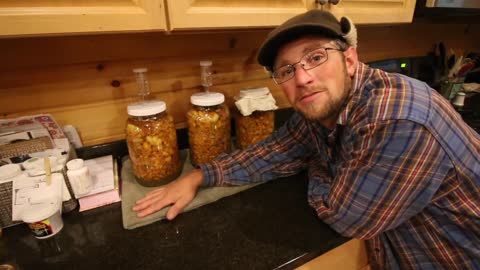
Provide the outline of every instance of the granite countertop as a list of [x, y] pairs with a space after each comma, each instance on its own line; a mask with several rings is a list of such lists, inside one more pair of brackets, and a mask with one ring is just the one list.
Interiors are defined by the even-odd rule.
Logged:
[[164, 220], [132, 230], [123, 230], [120, 203], [115, 204], [80, 213], [76, 210], [63, 215], [64, 229], [52, 238], [41, 240], [34, 238], [25, 223], [4, 229], [0, 242], [0, 264], [8, 263], [19, 269], [262, 269], [292, 269], [347, 241], [318, 219], [313, 209], [308, 206], [306, 195], [307, 179], [305, 173], [265, 183], [180, 215], [173, 221]]
[[[118, 203], [79, 213], [77, 209], [63, 215], [64, 227], [59, 233], [51, 238], [42, 240], [35, 239], [25, 223], [4, 229], [0, 242], [0, 270], [3, 264], [13, 265], [18, 269], [173, 269], [263, 269], [293, 269], [350, 240], [339, 235], [327, 225], [317, 218], [315, 211], [307, 204], [307, 173], [297, 175], [268, 182], [182, 214], [172, 221], [163, 220], [132, 230], [123, 229], [121, 204]], [[77, 154], [80, 158], [88, 159], [105, 155], [112, 155], [119, 160], [129, 153], [124, 140], [110, 143], [77, 149]], [[293, 113], [291, 109], [276, 110], [274, 126], [278, 127]], [[187, 129], [179, 129], [177, 135], [180, 149], [188, 148]]]

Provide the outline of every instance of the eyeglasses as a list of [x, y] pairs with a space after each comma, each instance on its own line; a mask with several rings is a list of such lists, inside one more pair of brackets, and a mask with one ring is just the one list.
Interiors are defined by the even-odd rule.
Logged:
[[319, 66], [328, 60], [328, 51], [330, 50], [341, 51], [345, 50], [334, 48], [327, 48], [321, 47], [309, 52], [303, 56], [297, 63], [291, 64], [286, 65], [278, 68], [272, 73], [272, 77], [276, 84], [281, 84], [291, 79], [295, 76], [296, 66], [299, 63], [304, 70], [309, 70]]

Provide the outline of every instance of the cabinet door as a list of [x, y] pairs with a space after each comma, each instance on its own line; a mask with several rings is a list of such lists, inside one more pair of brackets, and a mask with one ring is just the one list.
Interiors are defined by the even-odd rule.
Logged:
[[311, 0], [167, 0], [170, 26], [170, 30], [204, 28], [216, 28], [269, 27], [279, 25], [289, 18], [306, 11], [314, 7], [314, 2]]
[[109, 32], [126, 31], [166, 30], [166, 21], [163, 0], [18, 0], [14, 1], [8, 0], [0, 0], [0, 36], [20, 36], [68, 33]]
[[415, 0], [341, 0], [337, 5], [329, 4], [325, 5], [324, 9], [329, 10], [339, 18], [346, 16], [352, 19], [355, 24], [367, 24], [390, 23], [405, 23], [412, 22], [415, 6]]

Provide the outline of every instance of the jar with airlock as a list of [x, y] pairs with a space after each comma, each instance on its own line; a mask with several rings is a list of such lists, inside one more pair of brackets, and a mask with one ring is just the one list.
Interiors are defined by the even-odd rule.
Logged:
[[181, 167], [176, 132], [173, 117], [168, 114], [166, 110], [166, 104], [162, 101], [144, 101], [130, 104], [127, 109], [129, 115], [126, 126], [126, 139], [129, 153], [133, 169], [137, 182], [144, 186], [157, 186], [165, 184], [173, 180], [178, 177], [181, 171]]
[[251, 145], [256, 143], [270, 136], [274, 130], [274, 110], [278, 108], [275, 100], [267, 87], [262, 87], [258, 88], [246, 88], [241, 90], [239, 94], [235, 98], [235, 105], [237, 109], [234, 113], [236, 140], [236, 147], [242, 149], [246, 148]]
[[215, 92], [201, 92], [191, 96], [191, 108], [187, 113], [187, 120], [191, 163], [194, 165], [210, 162], [222, 153], [226, 153], [230, 152], [231, 146], [231, 142], [230, 113], [228, 107], [224, 104], [225, 98], [223, 94]]

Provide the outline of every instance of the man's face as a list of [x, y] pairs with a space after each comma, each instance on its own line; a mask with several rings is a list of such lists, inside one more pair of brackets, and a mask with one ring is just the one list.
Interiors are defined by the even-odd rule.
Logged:
[[[317, 67], [309, 70], [304, 70], [299, 64], [295, 66], [296, 70], [293, 78], [281, 84], [280, 85], [292, 106], [309, 119], [318, 121], [329, 129], [334, 127], [342, 106], [350, 91], [352, 78], [358, 61], [355, 48], [349, 48], [345, 52], [334, 50], [327, 50], [328, 60]], [[278, 52], [274, 68], [278, 68], [285, 65], [297, 63], [304, 55], [320, 47], [333, 48], [337, 48], [336, 44], [325, 38], [309, 36], [294, 41], [283, 46]]]

